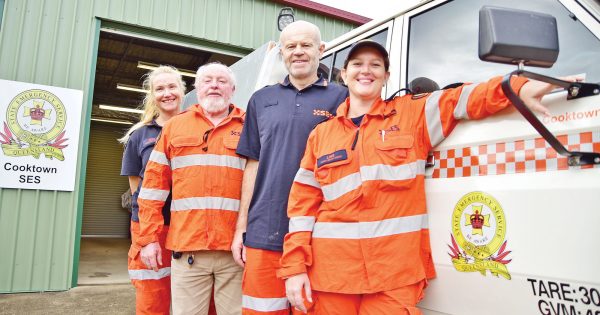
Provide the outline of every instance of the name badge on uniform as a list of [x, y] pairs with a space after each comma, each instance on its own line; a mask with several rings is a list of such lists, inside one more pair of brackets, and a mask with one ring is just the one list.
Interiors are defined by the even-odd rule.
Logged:
[[348, 159], [347, 151], [344, 149], [342, 149], [329, 154], [324, 155], [318, 158], [317, 163], [317, 167], [320, 167], [331, 163]]

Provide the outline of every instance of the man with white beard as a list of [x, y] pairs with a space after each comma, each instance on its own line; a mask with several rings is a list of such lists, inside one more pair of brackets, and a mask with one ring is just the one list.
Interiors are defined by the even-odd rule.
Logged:
[[242, 269], [233, 259], [229, 248], [233, 239], [240, 201], [242, 178], [246, 160], [235, 153], [245, 117], [245, 112], [229, 102], [235, 89], [235, 77], [227, 66], [217, 63], [211, 63], [198, 68], [195, 85], [198, 103], [186, 111], [172, 118], [165, 124], [147, 165], [141, 191], [138, 198], [140, 225], [140, 236], [137, 244], [142, 246], [141, 257], [145, 264], [157, 271], [162, 264], [161, 251], [157, 241], [163, 222], [161, 210], [168, 195], [172, 190], [171, 223], [165, 247], [173, 251], [171, 266], [171, 286], [173, 314], [207, 314], [213, 285], [217, 314], [241, 314], [241, 291]]

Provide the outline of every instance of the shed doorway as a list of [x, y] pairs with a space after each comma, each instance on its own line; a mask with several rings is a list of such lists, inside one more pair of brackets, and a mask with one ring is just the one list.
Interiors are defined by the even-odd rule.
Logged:
[[120, 175], [121, 160], [124, 147], [117, 141], [139, 118], [139, 114], [128, 111], [139, 108], [145, 95], [143, 91], [135, 91], [135, 88], [141, 89], [144, 75], [153, 67], [160, 65], [171, 65], [188, 74], [183, 76], [188, 91], [193, 89], [194, 74], [199, 66], [209, 62], [217, 61], [229, 66], [240, 59], [239, 54], [228, 55], [192, 47], [188, 44], [179, 46], [172, 40], [165, 42], [108, 29], [100, 29], [95, 76], [86, 180], [84, 198], [79, 262], [78, 285], [129, 283], [127, 268], [127, 254], [130, 244], [129, 226], [130, 212], [121, 206], [121, 196], [129, 188], [127, 178]]

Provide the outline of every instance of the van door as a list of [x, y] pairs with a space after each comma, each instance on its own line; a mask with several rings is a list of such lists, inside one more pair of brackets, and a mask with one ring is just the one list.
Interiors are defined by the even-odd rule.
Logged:
[[[429, 283], [425, 298], [420, 304], [426, 314], [565, 314], [600, 315], [600, 254], [598, 243], [600, 239], [600, 169], [597, 165], [569, 166], [566, 157], [559, 156], [513, 107], [490, 118], [475, 122], [462, 122], [448, 138], [434, 149], [435, 165], [428, 170], [426, 185], [431, 243], [438, 276]], [[402, 40], [401, 66], [397, 78], [402, 87], [416, 77], [426, 77], [435, 81], [442, 87], [456, 83], [484, 81], [493, 76], [512, 72], [514, 66], [481, 62], [477, 57], [478, 11], [485, 4], [547, 13], [557, 18], [561, 54], [552, 69], [530, 69], [549, 76], [584, 75], [587, 82], [600, 82], [600, 26], [597, 18], [574, 1], [540, 0], [474, 0], [469, 1], [433, 1], [397, 18], [403, 21], [403, 38], [394, 37], [393, 41]], [[566, 101], [566, 91], [558, 91], [543, 99], [552, 114], [548, 117], [538, 116], [569, 150], [600, 152], [600, 96], [595, 96]]]

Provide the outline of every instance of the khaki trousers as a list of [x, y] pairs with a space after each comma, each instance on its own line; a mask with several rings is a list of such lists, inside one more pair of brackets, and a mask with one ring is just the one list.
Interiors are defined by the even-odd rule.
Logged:
[[[212, 289], [214, 284], [214, 300], [218, 315], [236, 315], [241, 314], [241, 303], [242, 299], [241, 282], [243, 269], [234, 262], [231, 251], [214, 251], [184, 252], [180, 259], [171, 259], [171, 279], [172, 309], [174, 315], [185, 314], [193, 314], [204, 315], [208, 314]], [[193, 255], [193, 265], [188, 263], [189, 255]]]

